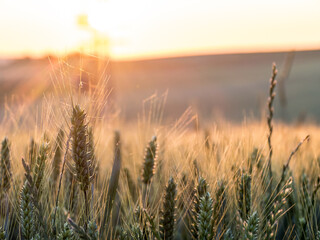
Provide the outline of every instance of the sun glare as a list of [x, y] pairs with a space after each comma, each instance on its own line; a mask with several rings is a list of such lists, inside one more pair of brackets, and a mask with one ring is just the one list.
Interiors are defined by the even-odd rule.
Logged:
[[124, 7], [123, 1], [110, 1], [106, 2], [99, 2], [91, 6], [88, 11], [88, 24], [95, 30], [110, 37], [110, 38], [115, 39], [124, 37], [130, 30], [130, 25], [133, 15], [132, 13], [136, 11], [128, 6]]
[[[257, 2], [250, 0], [239, 2], [234, 0], [230, 1], [220, 2], [205, 0], [200, 4], [194, 0], [157, 1], [137, 0], [71, 0], [67, 1], [57, 0], [53, 2], [36, 0], [25, 1], [21, 0], [14, 1], [4, 0], [0, 8], [0, 32], [4, 37], [0, 38], [0, 54], [11, 56], [51, 54], [61, 54], [83, 49], [93, 49], [89, 45], [96, 41], [107, 41], [109, 54], [113, 58], [133, 58], [180, 55], [242, 51], [278, 50], [318, 48], [320, 36], [318, 29], [320, 17], [317, 10], [320, 5], [314, 1], [301, 2], [285, 0], [281, 3], [274, 0]], [[287, 8], [290, 3], [291, 8]]]

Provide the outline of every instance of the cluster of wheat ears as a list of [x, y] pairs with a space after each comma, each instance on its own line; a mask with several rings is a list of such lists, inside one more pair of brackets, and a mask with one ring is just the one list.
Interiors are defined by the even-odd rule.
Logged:
[[[16, 139], [4, 138], [1, 145], [0, 180], [0, 239], [70, 239], [117, 239], [121, 240], [164, 239], [197, 239], [201, 240], [222, 239], [320, 239], [320, 231], [317, 222], [319, 218], [319, 198], [317, 193], [320, 186], [319, 168], [320, 160], [316, 156], [318, 143], [304, 151], [297, 151], [309, 136], [298, 142], [293, 132], [296, 128], [283, 125], [284, 133], [279, 130], [278, 138], [272, 138], [273, 130], [273, 106], [276, 72], [274, 64], [270, 84], [266, 135], [262, 127], [252, 124], [250, 134], [243, 134], [243, 128], [231, 127], [230, 131], [224, 134], [216, 129], [204, 131], [204, 138], [199, 129], [195, 133], [191, 130], [184, 132], [176, 124], [170, 134], [161, 133], [161, 127], [156, 136], [148, 136], [151, 140], [147, 143], [143, 141], [146, 146], [144, 154], [138, 143], [140, 138], [130, 137], [131, 143], [124, 144], [119, 130], [114, 132], [112, 146], [106, 151], [102, 150], [101, 143], [107, 139], [100, 135], [100, 146], [94, 135], [103, 130], [91, 125], [85, 110], [76, 104], [72, 103], [68, 127], [60, 129], [53, 138], [45, 134], [37, 141], [32, 139], [28, 147], [24, 158], [17, 160], [12, 151]], [[297, 145], [290, 154], [287, 150], [291, 143], [283, 139], [293, 137]], [[295, 169], [288, 164], [295, 158]], [[149, 135], [146, 126], [142, 126], [145, 135]], [[113, 166], [105, 163], [113, 157]], [[123, 131], [122, 136], [134, 134]], [[272, 144], [272, 139], [276, 139], [276, 144]]]

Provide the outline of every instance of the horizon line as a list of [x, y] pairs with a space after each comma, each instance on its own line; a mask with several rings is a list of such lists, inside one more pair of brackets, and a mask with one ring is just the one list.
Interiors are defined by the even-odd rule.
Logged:
[[0, 60], [18, 60], [27, 59], [38, 60], [50, 57], [55, 58], [62, 58], [70, 56], [79, 54], [80, 55], [99, 58], [116, 62], [134, 62], [167, 59], [186, 58], [190, 57], [211, 56], [234, 55], [257, 54], [279, 53], [296, 52], [307, 52], [320, 51], [320, 47], [308, 47], [306, 48], [282, 48], [264, 49], [248, 50], [250, 49], [242, 50], [236, 50], [214, 51], [201, 51], [185, 53], [175, 53], [159, 54], [155, 54], [152, 56], [146, 54], [134, 57], [121, 57], [101, 56], [89, 53], [82, 52], [78, 51], [71, 51], [67, 53], [63, 54], [54, 54], [49, 52], [41, 54], [21, 54], [21, 56], [16, 55], [12, 56], [0, 55]]

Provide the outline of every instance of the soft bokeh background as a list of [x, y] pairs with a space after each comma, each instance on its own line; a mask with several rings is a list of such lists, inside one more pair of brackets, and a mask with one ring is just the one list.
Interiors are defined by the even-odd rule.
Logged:
[[135, 119], [142, 108], [143, 100], [154, 94], [167, 94], [165, 117], [176, 118], [190, 105], [199, 115], [200, 119], [214, 119], [223, 118], [233, 121], [240, 121], [244, 118], [259, 118], [264, 113], [272, 62], [276, 62], [279, 69], [276, 104], [276, 118], [289, 122], [320, 121], [319, 95], [320, 85], [320, 36], [320, 3], [316, 1], [205, 1], [181, 0], [171, 1], [121, 0], [91, 1], [87, 0], [51, 1], [0, 0], [0, 108], [6, 103], [14, 104], [18, 103], [33, 104], [49, 92], [57, 79], [74, 82], [75, 87], [80, 80], [87, 89], [95, 84], [100, 77], [110, 76], [109, 85], [112, 90], [110, 101], [121, 111], [121, 115], [127, 119]]

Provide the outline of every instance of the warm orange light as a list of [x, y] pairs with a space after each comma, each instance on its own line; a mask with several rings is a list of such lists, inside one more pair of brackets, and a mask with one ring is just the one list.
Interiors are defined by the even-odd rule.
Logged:
[[238, 1], [234, 0], [226, 1], [220, 1], [204, 0], [200, 2], [195, 0], [167, 0], [159, 1], [137, 0], [65, 0], [48, 1], [44, 0], [16, 1], [5, 0], [1, 2], [0, 13], [0, 56], [38, 55], [52, 53], [64, 54], [76, 50], [83, 49], [84, 42], [90, 42], [94, 38], [96, 42], [105, 42], [107, 38], [111, 57], [120, 59], [175, 55], [180, 55], [230, 52], [235, 51], [239, 52], [269, 50], [282, 50], [320, 48], [319, 14], [320, 2], [311, 0], [302, 1], [290, 0], [279, 1], [275, 0], [257, 1], [251, 0]]

